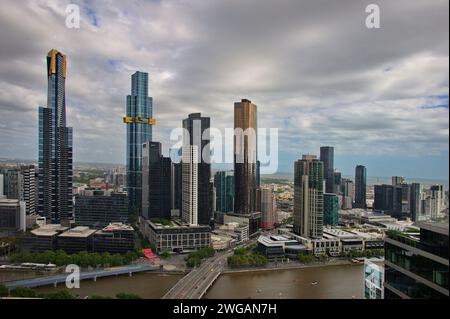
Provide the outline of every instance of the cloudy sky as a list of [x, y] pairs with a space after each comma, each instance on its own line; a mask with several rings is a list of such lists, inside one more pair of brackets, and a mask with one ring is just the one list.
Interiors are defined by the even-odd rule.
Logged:
[[[154, 130], [154, 140], [163, 142], [166, 151], [170, 145], [169, 134], [189, 113], [200, 112], [212, 118], [212, 126], [222, 128], [233, 127], [233, 103], [247, 97], [258, 105], [259, 127], [279, 128], [280, 172], [292, 171], [293, 161], [307, 153], [317, 153], [321, 145], [335, 145], [336, 165], [345, 174], [352, 174], [356, 164], [366, 165], [370, 176], [404, 175], [408, 177], [448, 179], [449, 145], [449, 4], [448, 0], [399, 1], [365, 0], [314, 1], [246, 0], [127, 1], [101, 0], [89, 1], [1, 0], [0, 16], [0, 157], [31, 159], [37, 158], [37, 105], [46, 105], [46, 54], [53, 47], [68, 55], [67, 106], [68, 124], [74, 127], [75, 161], [125, 163], [125, 126], [120, 122], [125, 110], [125, 99], [130, 90], [130, 77], [137, 69], [150, 73], [150, 94], [154, 99], [154, 116], [159, 121]], [[381, 29], [367, 29], [365, 8], [370, 3], [377, 3], [381, 10]], [[65, 8], [71, 3], [79, 4], [81, 11], [81, 29], [67, 29]]]

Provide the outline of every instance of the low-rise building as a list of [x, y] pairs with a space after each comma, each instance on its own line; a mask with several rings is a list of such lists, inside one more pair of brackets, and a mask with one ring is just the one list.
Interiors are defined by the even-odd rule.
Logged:
[[95, 252], [104, 253], [102, 252], [117, 253], [125, 253], [134, 250], [135, 246], [135, 233], [133, 227], [122, 223], [113, 223], [100, 230], [94, 233], [93, 239], [92, 250]]
[[26, 231], [26, 209], [25, 202], [16, 199], [12, 199], [0, 198], [0, 231]]
[[27, 251], [34, 252], [39, 252], [52, 251], [57, 250], [57, 236], [66, 231], [67, 231], [68, 227], [65, 227], [58, 224], [49, 224], [47, 225], [43, 225], [40, 227], [31, 231], [29, 236], [25, 237], [22, 241], [22, 249]]
[[175, 252], [181, 252], [192, 251], [211, 246], [211, 227], [204, 225], [190, 225], [177, 221], [173, 221], [165, 225], [153, 222], [140, 217], [140, 231], [151, 243], [155, 245], [158, 252], [168, 251]]
[[77, 253], [84, 251], [92, 251], [92, 242], [93, 236], [96, 230], [83, 226], [78, 226], [63, 233], [57, 236], [57, 247], [62, 250], [69, 254]]
[[257, 244], [257, 249], [262, 255], [271, 260], [276, 259], [281, 259], [287, 257], [292, 258], [296, 258], [301, 252], [305, 252], [308, 248], [304, 245], [295, 240], [291, 239], [284, 236], [279, 235], [277, 236], [259, 236]]

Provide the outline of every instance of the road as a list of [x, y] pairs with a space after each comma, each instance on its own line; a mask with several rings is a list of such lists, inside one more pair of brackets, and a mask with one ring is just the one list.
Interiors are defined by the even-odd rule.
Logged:
[[224, 269], [227, 257], [232, 255], [232, 252], [228, 251], [215, 255], [215, 256], [204, 261], [202, 265], [198, 268], [193, 269], [190, 273], [180, 280], [162, 299], [201, 299], [208, 289], [220, 275]]

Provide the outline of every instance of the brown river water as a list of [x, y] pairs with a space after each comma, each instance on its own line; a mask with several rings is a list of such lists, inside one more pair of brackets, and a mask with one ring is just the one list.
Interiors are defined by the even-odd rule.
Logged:
[[[340, 299], [363, 298], [364, 281], [362, 265], [341, 265], [298, 269], [236, 273], [222, 274], [204, 297], [210, 299], [275, 299], [279, 298], [288, 299]], [[118, 293], [124, 292], [136, 294], [146, 299], [159, 299], [182, 277], [178, 275], [163, 275], [149, 272], [136, 274], [131, 277], [125, 276], [102, 278], [95, 282], [90, 280], [82, 281], [80, 289], [75, 289], [70, 292], [83, 296], [96, 295], [113, 297]], [[64, 285], [60, 285], [56, 288], [52, 287], [41, 287], [36, 289], [41, 292], [51, 292], [57, 289], [65, 289]]]

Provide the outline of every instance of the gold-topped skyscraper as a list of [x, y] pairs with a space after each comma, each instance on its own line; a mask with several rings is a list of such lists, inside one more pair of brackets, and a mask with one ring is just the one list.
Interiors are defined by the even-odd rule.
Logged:
[[235, 103], [234, 108], [234, 126], [235, 130], [234, 147], [234, 213], [239, 214], [249, 214], [255, 212], [257, 181], [257, 106], [247, 99], [244, 99], [240, 102]]
[[73, 170], [72, 165], [72, 128], [66, 126], [66, 104], [65, 85], [67, 73], [67, 56], [58, 51], [53, 49], [47, 54], [47, 69], [48, 91], [47, 107], [39, 107], [39, 150], [38, 159], [39, 163], [38, 180], [38, 213], [42, 216], [47, 218], [47, 222], [55, 223], [68, 222], [72, 217], [72, 174]]

